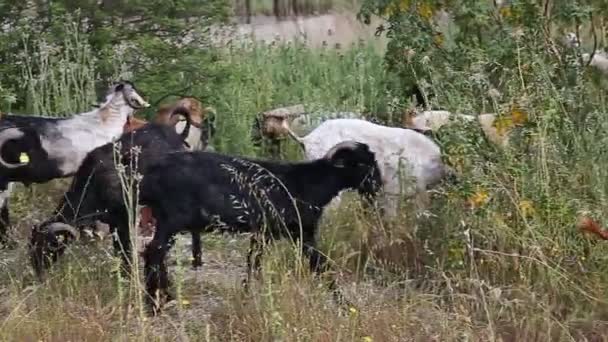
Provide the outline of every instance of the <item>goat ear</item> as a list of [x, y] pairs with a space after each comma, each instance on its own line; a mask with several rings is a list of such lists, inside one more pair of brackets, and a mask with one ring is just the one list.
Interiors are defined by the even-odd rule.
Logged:
[[124, 83], [121, 83], [117, 85], [114, 90], [117, 91], [115, 92], [122, 91], [124, 88]]

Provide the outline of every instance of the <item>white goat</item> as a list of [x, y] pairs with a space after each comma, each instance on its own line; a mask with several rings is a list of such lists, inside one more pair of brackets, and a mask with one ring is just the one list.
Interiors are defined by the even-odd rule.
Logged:
[[[509, 142], [509, 136], [508, 132], [501, 133], [495, 126], [498, 115], [491, 113], [481, 114], [477, 116], [456, 113], [452, 113], [448, 111], [440, 110], [435, 111], [429, 110], [410, 117], [404, 120], [404, 127], [421, 131], [435, 131], [447, 124], [452, 120], [462, 120], [467, 122], [471, 122], [477, 120], [484, 134], [489, 141], [499, 146], [506, 147]], [[517, 120], [512, 120], [517, 124]]]
[[335, 145], [344, 141], [351, 140], [367, 144], [376, 157], [381, 174], [384, 196], [380, 199], [380, 203], [387, 217], [396, 217], [399, 200], [402, 195], [409, 197], [426, 191], [442, 179], [448, 170], [441, 160], [441, 152], [439, 146], [426, 136], [412, 130], [383, 126], [359, 119], [333, 119], [324, 122], [305, 137], [297, 137], [284, 120], [284, 127], [295, 140], [301, 144], [305, 151], [306, 159], [311, 160], [320, 158]]

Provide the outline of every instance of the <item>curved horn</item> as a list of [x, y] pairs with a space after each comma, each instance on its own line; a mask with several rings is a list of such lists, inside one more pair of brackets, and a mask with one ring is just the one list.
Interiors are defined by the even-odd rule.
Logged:
[[287, 131], [288, 135], [292, 137], [296, 142], [298, 142], [301, 147], [305, 150], [305, 143], [304, 138], [298, 137], [290, 128], [288, 122], [287, 124], [287, 120], [283, 120], [282, 125], [283, 128]]
[[[186, 140], [189, 135], [191, 127], [193, 124], [193, 122], [191, 118], [191, 114], [189, 110], [183, 106], [179, 106], [175, 108], [174, 108], [170, 115], [170, 119], [172, 119], [178, 115], [180, 115], [184, 116], [186, 120], [186, 124], [183, 130], [180, 134], [181, 137], [185, 144], [189, 147], [190, 147], [186, 141]], [[178, 122], [176, 122], [172, 125], [174, 125]]]
[[[0, 151], [1, 151], [3, 146], [7, 141], [12, 140], [18, 139], [26, 135], [19, 128], [13, 127], [9, 127], [11, 128], [6, 128], [0, 131]], [[0, 165], [6, 168], [11, 169], [17, 168], [25, 165], [28, 163], [9, 163], [5, 161], [2, 157], [1, 152], [0, 154]]]
[[338, 150], [347, 148], [352, 150], [356, 150], [361, 144], [355, 141], [351, 140], [347, 140], [339, 143], [335, 145], [325, 154], [324, 158], [326, 159], [330, 159], [334, 157], [334, 155]]
[[68, 232], [73, 238], [77, 239], [80, 235], [77, 229], [70, 225], [64, 223], [58, 222], [54, 223], [53, 223], [49, 226], [48, 231], [49, 232], [54, 234], [62, 232]]

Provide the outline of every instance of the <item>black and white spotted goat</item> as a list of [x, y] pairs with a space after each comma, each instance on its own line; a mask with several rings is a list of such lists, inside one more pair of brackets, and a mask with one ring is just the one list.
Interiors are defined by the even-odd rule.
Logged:
[[107, 95], [105, 102], [96, 109], [67, 118], [55, 118], [6, 114], [0, 120], [0, 182], [2, 214], [3, 221], [0, 227], [0, 239], [5, 238], [8, 224], [8, 197], [10, 196], [11, 182], [20, 182], [26, 185], [34, 183], [44, 183], [56, 178], [68, 177], [75, 173], [83, 160], [90, 151], [113, 140], [121, 135], [127, 119], [135, 110], [149, 105], [139, 94], [132, 83], [124, 81], [115, 84]]
[[[126, 133], [116, 143], [109, 143], [95, 149], [89, 153], [74, 176], [70, 187], [63, 197], [51, 218], [33, 228], [30, 243], [30, 257], [36, 274], [41, 278], [47, 268], [61, 256], [68, 244], [82, 236], [83, 228], [92, 226], [98, 221], [108, 224], [114, 236], [114, 247], [117, 252], [122, 252], [123, 262], [130, 262], [131, 245], [129, 225], [130, 221], [129, 212], [123, 196], [124, 186], [118, 171], [118, 162], [125, 167], [125, 175], [129, 177], [133, 176], [131, 165], [138, 167], [135, 171], [141, 173], [151, 164], [157, 161], [166, 153], [187, 150], [183, 140], [188, 136], [189, 125], [187, 124], [182, 134], [178, 134], [173, 126], [154, 123], [148, 123], [136, 130]], [[199, 266], [201, 262], [201, 249], [199, 232], [193, 236], [193, 246], [194, 266]], [[184, 115], [179, 109], [173, 113]]]
[[288, 237], [295, 241], [301, 241], [304, 255], [308, 256], [311, 270], [318, 273], [325, 269], [326, 257], [316, 249], [315, 233], [324, 208], [342, 189], [357, 189], [360, 194], [373, 197], [379, 188], [380, 176], [374, 153], [364, 144], [348, 141], [336, 145], [322, 158], [312, 161], [293, 163], [253, 160], [207, 152], [195, 152], [175, 153], [165, 155], [158, 164], [150, 166], [144, 174], [140, 190], [140, 203], [149, 208], [156, 221], [156, 229], [153, 239], [144, 250], [146, 284], [149, 303], [154, 310], [160, 306], [154, 299], [157, 294], [163, 299], [170, 298], [168, 275], [164, 259], [167, 254], [173, 236], [180, 231], [199, 231], [206, 232], [220, 230], [237, 233], [252, 232], [251, 245], [248, 257], [248, 280], [252, 271], [260, 267], [261, 245], [273, 238]]

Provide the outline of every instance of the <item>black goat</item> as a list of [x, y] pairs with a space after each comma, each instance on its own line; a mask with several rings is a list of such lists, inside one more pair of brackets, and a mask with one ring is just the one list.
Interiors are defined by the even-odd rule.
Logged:
[[0, 223], [0, 239], [4, 239], [8, 220], [8, 198], [10, 194], [9, 182], [20, 182], [26, 185], [34, 183], [44, 183], [56, 178], [61, 178], [73, 175], [89, 152], [117, 138], [122, 134], [125, 123], [135, 110], [149, 105], [138, 93], [134, 85], [126, 80], [111, 87], [102, 105], [88, 112], [78, 114], [68, 118], [62, 118], [5, 114], [0, 120], [0, 192], [4, 192], [0, 196], [2, 211], [2, 219]]
[[323, 270], [326, 259], [316, 248], [315, 235], [323, 209], [342, 189], [358, 189], [361, 194], [373, 197], [380, 186], [380, 175], [374, 154], [367, 145], [353, 142], [343, 142], [331, 149], [324, 158], [308, 162], [286, 163], [245, 159], [207, 152], [176, 153], [165, 155], [158, 164], [150, 166], [145, 173], [141, 184], [140, 203], [150, 209], [157, 223], [154, 237], [144, 250], [146, 289], [153, 309], [159, 309], [154, 300], [158, 290], [163, 297], [170, 298], [168, 290], [169, 282], [164, 260], [173, 236], [183, 230], [208, 232], [214, 230], [223, 230], [231, 232], [253, 232], [248, 258], [248, 279], [253, 269], [259, 269], [261, 251], [257, 252], [252, 263], [253, 250], [260, 248], [260, 237], [267, 241], [272, 237], [291, 237], [294, 241], [302, 240], [303, 253], [310, 258], [310, 269], [318, 273]]
[[[113, 241], [116, 251], [124, 251], [121, 255], [126, 263], [130, 261], [129, 217], [128, 209], [124, 202], [123, 191], [115, 160], [116, 153], [112, 142], [90, 152], [78, 170], [69, 189], [65, 194], [53, 217], [33, 229], [30, 244], [31, 261], [36, 272], [39, 276], [63, 253], [67, 242], [72, 241], [79, 236], [79, 228], [92, 225], [97, 220], [106, 223], [119, 238]], [[187, 124], [181, 135], [175, 132], [175, 127], [151, 123], [140, 128], [122, 135], [120, 139], [120, 148], [118, 160], [123, 165], [127, 166], [126, 172], [130, 176], [132, 171], [128, 165], [135, 165], [140, 174], [151, 164], [167, 153], [185, 150], [184, 139], [188, 134], [189, 126]], [[194, 262], [195, 267], [201, 265], [200, 238], [199, 234], [192, 234]], [[188, 112], [179, 107], [172, 113], [185, 115], [189, 119]]]

